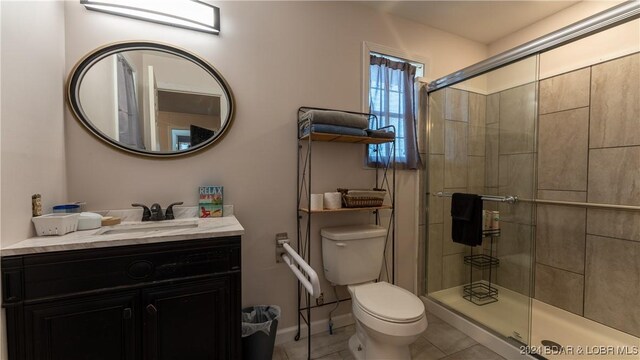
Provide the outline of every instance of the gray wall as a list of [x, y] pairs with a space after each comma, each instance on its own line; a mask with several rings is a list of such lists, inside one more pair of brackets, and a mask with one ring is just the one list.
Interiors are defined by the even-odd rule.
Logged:
[[[439, 191], [510, 195], [526, 198], [628, 205], [640, 205], [640, 53], [631, 55], [485, 96], [466, 91], [449, 88], [432, 93], [430, 99], [429, 184], [431, 193]], [[492, 279], [497, 284], [584, 317], [636, 336], [640, 336], [640, 261], [640, 213], [549, 205], [508, 204], [485, 202], [485, 209], [499, 209], [501, 217], [501, 236], [494, 241], [494, 255], [501, 259]], [[451, 242], [450, 199], [430, 197], [427, 254], [427, 293], [469, 283], [469, 268], [463, 265], [462, 257], [469, 253], [469, 248]], [[476, 115], [479, 108], [486, 109], [485, 116]]]
[[[540, 81], [538, 183], [538, 198], [554, 200], [579, 201], [638, 206], [640, 202], [640, 81], [640, 54], [631, 55]], [[640, 213], [539, 205], [537, 211], [535, 294], [537, 299], [636, 336], [640, 336], [640, 261]]]
[[[486, 96], [479, 94], [452, 88], [447, 88], [430, 94], [429, 114], [431, 127], [429, 137], [429, 168], [427, 172], [429, 177], [429, 192], [434, 193], [439, 191], [456, 192], [485, 193], [485, 128]], [[450, 198], [431, 197], [428, 218], [428, 228], [429, 234], [427, 266], [428, 266], [427, 291], [431, 292], [464, 284], [469, 282], [469, 269], [463, 264], [463, 256], [469, 254], [469, 247], [452, 242], [451, 235]], [[481, 273], [476, 272], [473, 280], [480, 280]]]

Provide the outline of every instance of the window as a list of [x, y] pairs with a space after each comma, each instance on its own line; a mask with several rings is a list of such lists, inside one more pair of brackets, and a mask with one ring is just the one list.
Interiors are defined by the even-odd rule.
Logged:
[[[416, 102], [414, 79], [423, 75], [423, 64], [415, 63], [389, 56], [371, 52], [369, 64], [369, 111], [377, 117], [377, 122], [369, 125], [374, 129], [394, 126], [396, 135], [396, 163], [399, 168], [414, 169], [419, 168], [420, 162], [417, 146], [415, 124]], [[389, 157], [392, 145], [388, 144], [378, 147], [369, 145], [367, 157], [368, 166], [378, 166]], [[377, 147], [381, 153], [376, 154]]]

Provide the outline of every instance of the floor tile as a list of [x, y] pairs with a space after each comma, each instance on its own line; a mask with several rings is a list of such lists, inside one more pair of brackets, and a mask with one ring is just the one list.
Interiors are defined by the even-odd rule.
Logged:
[[319, 360], [343, 360], [343, 357], [338, 353], [340, 352], [337, 352], [317, 358]]
[[285, 351], [283, 346], [281, 345], [277, 346], [275, 346], [272, 358], [272, 360], [288, 360], [288, 358]]
[[[410, 347], [413, 360], [463, 359], [484, 360], [497, 360], [502, 358], [483, 346], [476, 343], [476, 342], [431, 313], [427, 312], [427, 316], [429, 323], [427, 330]], [[312, 359], [323, 360], [355, 360], [348, 347], [348, 340], [355, 331], [354, 325], [336, 329], [333, 336], [326, 333], [317, 334], [312, 336]], [[298, 342], [293, 341], [275, 347], [273, 360], [306, 360], [306, 340], [302, 339]]]
[[476, 344], [476, 342], [465, 334], [446, 323], [442, 321], [435, 321], [434, 317], [432, 317], [429, 322], [427, 329], [422, 335], [425, 339], [435, 346], [441, 351], [446, 354], [452, 354]]
[[355, 360], [355, 358], [351, 353], [349, 349], [347, 349], [339, 352], [339, 353], [342, 358], [342, 360]]
[[446, 354], [444, 353], [431, 343], [423, 337], [419, 337], [414, 343], [410, 345], [412, 360], [434, 360], [443, 358]]
[[[348, 340], [355, 332], [355, 328], [354, 324], [349, 326], [335, 329], [332, 336], [328, 332], [312, 335], [311, 350], [311, 356], [313, 359], [317, 359], [348, 349]], [[286, 343], [282, 345], [289, 360], [302, 360], [307, 359], [307, 339], [302, 339], [296, 342], [294, 341]], [[326, 359], [335, 359], [330, 357]]]
[[478, 344], [461, 351], [454, 353], [442, 359], [444, 360], [503, 360], [504, 358], [482, 345]]

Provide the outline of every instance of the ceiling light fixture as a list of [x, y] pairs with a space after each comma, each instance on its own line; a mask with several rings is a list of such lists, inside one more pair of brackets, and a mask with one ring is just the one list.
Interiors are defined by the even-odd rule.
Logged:
[[97, 11], [161, 24], [214, 34], [219, 34], [220, 30], [220, 11], [218, 7], [209, 4], [203, 1], [195, 0], [183, 0], [179, 1], [159, 0], [79, 0], [88, 10]]

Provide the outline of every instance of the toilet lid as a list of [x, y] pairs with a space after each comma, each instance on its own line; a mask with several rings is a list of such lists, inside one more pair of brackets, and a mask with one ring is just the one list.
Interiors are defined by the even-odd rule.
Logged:
[[424, 314], [424, 305], [418, 297], [406, 290], [386, 282], [379, 282], [358, 286], [354, 290], [354, 298], [361, 309], [373, 316], [386, 321], [404, 323], [418, 321]]

